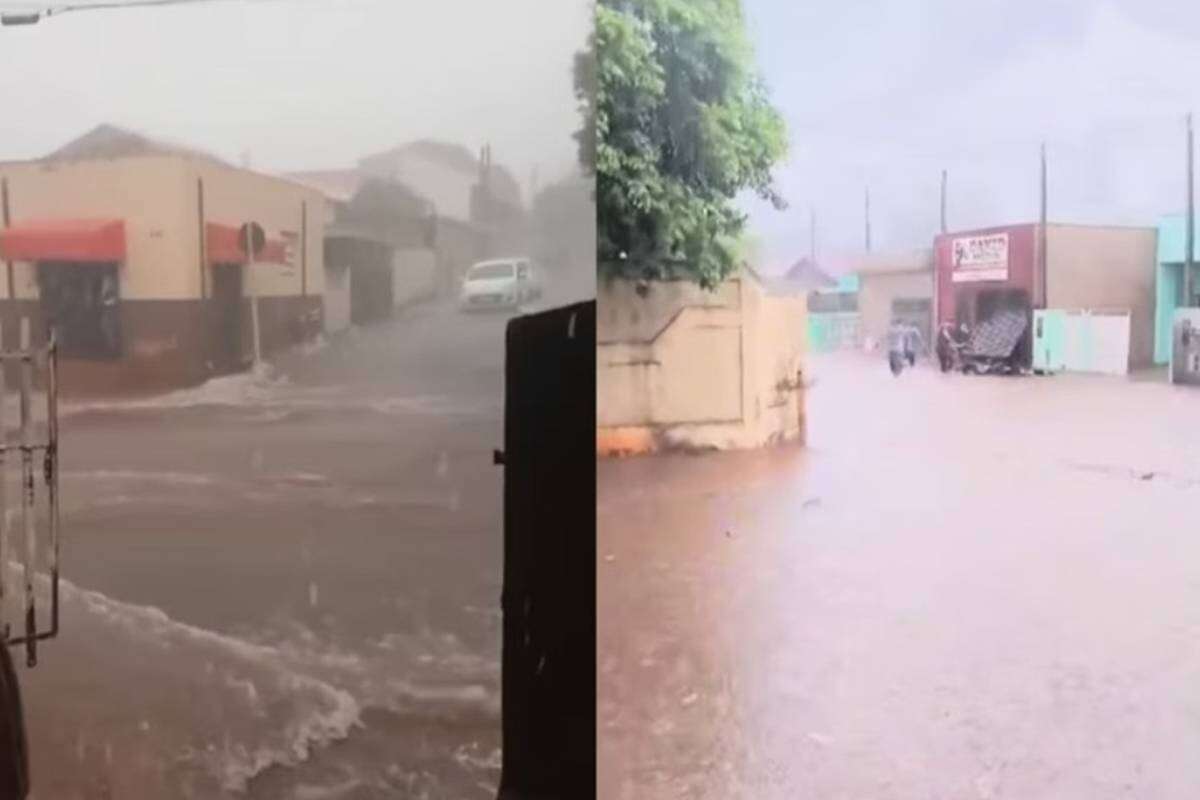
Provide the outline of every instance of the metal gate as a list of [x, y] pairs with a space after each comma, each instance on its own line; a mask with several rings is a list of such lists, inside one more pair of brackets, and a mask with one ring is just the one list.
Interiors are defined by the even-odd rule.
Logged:
[[[56, 636], [59, 625], [59, 503], [58, 480], [57, 343], [53, 332], [44, 346], [31, 346], [29, 319], [21, 319], [19, 349], [7, 350], [0, 339], [0, 613], [3, 617], [0, 632], [8, 646], [24, 646], [27, 666], [36, 666], [38, 641]], [[10, 568], [16, 561], [20, 599], [17, 625], [12, 625]], [[37, 578], [39, 571], [47, 573], [48, 614], [38, 615]], [[17, 386], [16, 427], [10, 423], [9, 395], [6, 378], [15, 370]], [[35, 372], [45, 391], [44, 420], [39, 421], [35, 398]], [[17, 489], [15, 501], [10, 496], [10, 481], [14, 476]]]
[[1033, 311], [1034, 324], [1033, 369], [1044, 372], [1062, 371], [1120, 375], [1128, 374], [1131, 331], [1131, 312], [1126, 309], [1045, 309]]
[[585, 800], [596, 797], [596, 644], [595, 479], [596, 303], [592, 301], [520, 317], [508, 322], [506, 338], [504, 451], [496, 459], [504, 465], [503, 696], [503, 761], [499, 799], [566, 798]]

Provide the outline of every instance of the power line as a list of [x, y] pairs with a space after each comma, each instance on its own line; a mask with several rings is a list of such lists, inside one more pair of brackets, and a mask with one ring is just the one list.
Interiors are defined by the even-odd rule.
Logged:
[[13, 11], [0, 11], [0, 25], [7, 26], [34, 25], [46, 18], [71, 12], [149, 7], [172, 6], [219, 2], [224, 0], [103, 0], [102, 2], [36, 6], [28, 4], [10, 4], [6, 6]]

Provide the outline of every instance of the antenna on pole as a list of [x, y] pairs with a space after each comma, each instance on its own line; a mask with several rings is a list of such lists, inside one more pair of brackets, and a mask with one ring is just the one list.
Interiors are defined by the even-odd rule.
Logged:
[[1186, 308], [1192, 306], [1194, 289], [1193, 284], [1194, 234], [1194, 178], [1193, 155], [1193, 134], [1192, 115], [1189, 111], [1187, 118], [1187, 206], [1185, 255], [1183, 283], [1184, 293], [1183, 304]]
[[947, 172], [944, 168], [941, 173], [940, 213], [940, 230], [943, 235], [947, 232], [946, 206], [947, 200]]
[[870, 201], [869, 186], [865, 190], [865, 249], [868, 254], [871, 250], [871, 235], [870, 212]]

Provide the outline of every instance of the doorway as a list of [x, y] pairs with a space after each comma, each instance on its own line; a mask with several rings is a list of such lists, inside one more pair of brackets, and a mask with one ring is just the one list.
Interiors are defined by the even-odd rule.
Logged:
[[928, 298], [893, 298], [891, 306], [891, 322], [906, 324], [916, 328], [920, 333], [925, 348], [932, 346], [932, 301]]
[[122, 351], [118, 275], [118, 264], [108, 262], [47, 262], [38, 262], [37, 277], [41, 309], [47, 327], [54, 330], [62, 357], [95, 360], [119, 359]]
[[1032, 310], [1028, 292], [1021, 289], [1005, 289], [990, 289], [979, 292], [976, 301], [976, 321], [981, 324], [997, 313], [1003, 311], [1020, 311], [1028, 313]]
[[232, 371], [240, 368], [243, 362], [242, 302], [243, 298], [243, 274], [241, 265], [233, 263], [214, 264], [212, 271], [212, 300], [215, 350], [213, 355], [215, 365], [222, 371]]

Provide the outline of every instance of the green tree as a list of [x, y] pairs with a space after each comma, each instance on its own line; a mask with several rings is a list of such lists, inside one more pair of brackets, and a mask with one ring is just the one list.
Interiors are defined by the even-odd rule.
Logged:
[[781, 209], [786, 206], [773, 184], [771, 169], [787, 151], [783, 119], [768, 101], [766, 89], [752, 67], [753, 59], [739, 0], [600, 0], [596, 14], [595, 42], [597, 74], [595, 104], [598, 261], [602, 274], [660, 278], [682, 275], [710, 288], [731, 274], [737, 266], [737, 242], [746, 220], [733, 201], [738, 193], [749, 189]]

